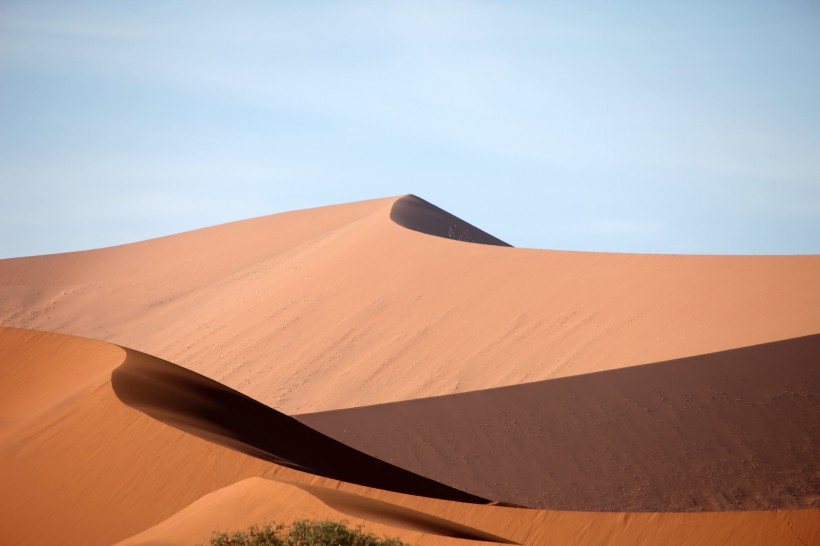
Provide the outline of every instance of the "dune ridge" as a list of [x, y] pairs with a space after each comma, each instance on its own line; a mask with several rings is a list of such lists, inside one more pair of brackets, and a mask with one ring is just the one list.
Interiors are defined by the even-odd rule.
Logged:
[[325, 487], [295, 482], [257, 478], [248, 478], [208, 494], [162, 522], [120, 542], [116, 546], [162, 545], [205, 543], [214, 531], [229, 532], [268, 522], [289, 522], [295, 519], [329, 519], [349, 522], [388, 536], [402, 535], [403, 540], [422, 544], [518, 544], [513, 541], [464, 525], [429, 514], [366, 496]]
[[505, 544], [518, 544], [511, 540], [442, 518], [434, 515], [391, 503], [387, 501], [374, 499], [352, 493], [304, 483], [294, 483], [295, 486], [308, 492], [330, 507], [344, 514], [360, 517], [367, 520], [390, 524], [400, 527], [443, 536], [482, 542], [489, 542]]
[[[110, 384], [111, 372], [126, 359], [126, 351], [108, 343], [52, 333], [0, 327], [0, 343], [4, 358], [0, 366], [0, 405], [17, 391], [34, 398], [61, 400], [43, 412], [34, 408], [3, 433], [0, 442], [0, 529], [3, 543], [23, 545], [62, 544], [108, 545], [165, 519], [207, 493], [243, 478], [255, 476], [275, 477], [278, 466], [225, 448], [164, 425], [119, 401]], [[30, 377], [43, 377], [42, 381], [31, 382]]]
[[[668, 544], [683, 546], [729, 545], [802, 546], [816, 544], [820, 538], [816, 522], [820, 510], [806, 510], [686, 513], [590, 513], [571, 511], [528, 510], [485, 505], [473, 505], [431, 500], [424, 503], [424, 510], [432, 514], [491, 528], [510, 538], [500, 539], [501, 543], [512, 541], [527, 545], [566, 544], [653, 546]], [[247, 479], [209, 494], [161, 523], [121, 542], [118, 546], [155, 544], [188, 546], [195, 537], [204, 542], [215, 527], [223, 531], [237, 530], [262, 521], [290, 521], [295, 517], [345, 519], [355, 524], [363, 523], [377, 532], [401, 538], [411, 544], [482, 545], [488, 542], [431, 534], [423, 522], [397, 522], [392, 519], [395, 509], [418, 498], [392, 494], [376, 504], [381, 507], [385, 504], [387, 513], [367, 514], [368, 519], [362, 520], [355, 515], [361, 502], [368, 502], [369, 496], [345, 493], [331, 504], [325, 504], [321, 498], [324, 493], [336, 495], [337, 490], [264, 479]]]
[[820, 256], [700, 256], [636, 255], [519, 249], [486, 244], [463, 244], [403, 227], [391, 219], [394, 209], [423, 218], [434, 210], [414, 198], [402, 197], [294, 211], [107, 249], [0, 261], [0, 324], [85, 336], [127, 346], [182, 365], [289, 414], [330, 410], [498, 387], [673, 359], [820, 333]]
[[820, 334], [665, 362], [467, 393], [295, 416], [298, 420], [355, 448], [418, 473], [482, 496], [542, 509], [649, 512], [820, 508]]
[[[19, 405], [3, 405], [11, 393], [20, 389], [36, 396], [58, 394], [65, 400], [51, 411], [33, 411], [24, 417], [26, 425], [4, 431], [0, 445], [0, 480], [4, 494], [0, 496], [0, 532], [5, 542], [21, 545], [59, 544], [104, 545], [123, 540], [155, 527], [202, 498], [250, 478], [267, 478], [263, 483], [280, 480], [288, 496], [284, 499], [265, 498], [259, 509], [288, 505], [277, 519], [284, 522], [309, 515], [318, 502], [313, 494], [293, 499], [294, 484], [321, 487], [390, 502], [409, 503], [406, 510], [400, 506], [391, 510], [399, 513], [422, 510], [431, 499], [373, 489], [286, 468], [211, 441], [169, 425], [123, 403], [113, 389], [110, 374], [128, 360], [127, 369], [167, 369], [166, 364], [155, 357], [102, 342], [53, 333], [0, 327], [0, 346], [4, 359], [0, 368], [0, 410], [19, 409]], [[435, 516], [405, 517], [403, 523], [388, 514], [382, 519], [394, 522], [386, 525], [351, 515], [347, 519], [394, 534], [401, 534], [420, 544], [452, 544], [450, 536], [435, 534], [447, 530], [435, 525]], [[479, 520], [477, 529], [454, 521], [447, 533], [489, 537]], [[207, 539], [219, 519], [212, 516], [199, 521], [196, 534]], [[222, 521], [245, 521], [241, 503], [232, 511], [225, 508]], [[191, 543], [191, 533], [175, 542], [172, 532], [167, 539], [154, 537], [150, 544]], [[26, 383], [30, 376], [51, 375], [52, 382]], [[93, 387], [76, 391], [73, 381], [91, 380]], [[202, 423], [196, 415], [193, 423], [181, 425], [194, 429]], [[133, 377], [118, 378], [127, 390]], [[209, 393], [192, 389], [192, 397]], [[340, 513], [322, 509], [327, 516]], [[200, 406], [210, 404], [208, 399], [199, 402]], [[453, 503], [460, 506], [481, 506], [472, 504]]]
[[160, 421], [210, 441], [276, 464], [320, 476], [363, 486], [427, 497], [471, 503], [487, 503], [486, 499], [472, 495], [415, 474], [365, 454], [312, 429], [296, 420], [204, 376], [162, 360], [146, 357], [126, 348], [126, 359], [111, 374], [112, 388], [122, 402]]
[[414, 195], [408, 194], [395, 200], [390, 210], [390, 219], [402, 227], [426, 234], [463, 242], [509, 247], [513, 246], [491, 235], [433, 204]]

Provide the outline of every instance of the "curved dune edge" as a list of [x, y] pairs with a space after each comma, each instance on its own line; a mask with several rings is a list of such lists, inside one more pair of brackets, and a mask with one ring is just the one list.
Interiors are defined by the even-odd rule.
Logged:
[[164, 520], [203, 495], [241, 479], [254, 476], [276, 477], [284, 469], [211, 443], [165, 425], [121, 403], [111, 387], [110, 373], [127, 358], [124, 349], [104, 342], [45, 332], [0, 327], [0, 405], [5, 411], [9, 393], [20, 392], [37, 400], [51, 399], [59, 401], [43, 411], [30, 411], [0, 435], [0, 515], [0, 533], [3, 543], [22, 545], [60, 544], [107, 545]]
[[354, 526], [359, 525], [378, 534], [389, 536], [400, 536], [404, 540], [413, 542], [426, 538], [425, 544], [449, 544], [454, 539], [458, 539], [458, 544], [483, 544], [489, 542], [501, 544], [518, 544], [497, 536], [429, 514], [365, 496], [315, 485], [258, 478], [249, 478], [208, 494], [161, 523], [121, 542], [117, 546], [152, 544], [178, 544], [205, 543], [213, 532], [229, 532], [268, 522], [289, 524], [296, 519], [329, 519], [337, 521], [347, 521]]
[[414, 195], [410, 194], [397, 198], [390, 209], [390, 217], [396, 224], [411, 230], [435, 236], [464, 242], [507, 247], [513, 246], [491, 235], [446, 211]]
[[292, 483], [297, 487], [306, 491], [332, 508], [341, 513], [401, 528], [432, 534], [475, 541], [508, 544], [518, 544], [513, 541], [464, 525], [429, 514], [383, 501], [347, 492], [308, 484]]
[[70, 336], [46, 334], [42, 332], [15, 328], [0, 327], [0, 423], [0, 443], [6, 435], [26, 434], [31, 427], [47, 423], [65, 407], [86, 396], [92, 391], [110, 380], [110, 370], [125, 360], [125, 352], [118, 346], [87, 339]]
[[302, 422], [357, 449], [410, 470], [482, 496], [542, 509], [658, 512], [820, 508], [820, 426], [820, 336], [816, 335], [683, 359], [495, 389], [365, 407], [296, 416]]
[[110, 374], [114, 391], [123, 403], [165, 423], [210, 441], [280, 465], [320, 476], [363, 486], [408, 494], [462, 502], [485, 503], [489, 501], [412, 473], [351, 448], [267, 406], [204, 376], [160, 359], [147, 358], [136, 351], [126, 349], [126, 360]]
[[112, 248], [38, 257], [0, 260], [0, 286], [3, 291], [0, 324], [79, 335], [137, 349], [196, 371], [290, 415], [499, 387], [714, 352], [820, 332], [820, 256], [674, 256], [611, 254], [503, 248], [491, 245], [461, 244], [409, 230], [389, 219], [395, 199], [384, 199], [273, 215]]
[[[0, 395], [20, 390], [39, 398], [56, 394], [67, 401], [49, 412], [34, 412], [26, 417], [25, 427], [17, 426], [0, 439], [0, 480], [5, 494], [0, 495], [0, 534], [13, 544], [110, 544], [157, 525], [200, 498], [246, 478], [265, 477], [372, 497], [374, 501], [397, 499], [410, 503], [411, 508], [391, 510], [406, 517], [389, 516], [402, 527], [424, 528], [420, 544], [449, 544], [435, 541], [437, 530], [485, 537], [490, 535], [457, 523], [436, 526], [437, 517], [422, 514], [426, 502], [450, 502], [375, 489], [308, 474], [263, 461], [172, 427], [121, 402], [108, 379], [77, 396], [72, 382], [84, 373], [93, 378], [112, 373], [127, 361], [128, 368], [169, 370], [170, 364], [151, 356], [97, 341], [52, 333], [0, 327], [0, 353], [7, 359], [0, 368]], [[201, 426], [201, 416], [188, 414], [186, 428]], [[52, 375], [50, 382], [27, 382], [32, 376]], [[324, 450], [323, 455], [330, 458], [340, 453]], [[417, 514], [413, 519], [405, 516], [414, 510]], [[199, 389], [192, 396], [208, 394]], [[189, 402], [183, 391], [176, 393]], [[290, 493], [281, 502], [289, 503]], [[297, 517], [309, 516], [303, 510]], [[131, 378], [118, 378], [128, 383]]]
[[[341, 492], [327, 488], [254, 478], [241, 481], [207, 495], [160, 523], [120, 542], [116, 546], [140, 546], [153, 545], [180, 546], [206, 542], [213, 531], [229, 532], [268, 522], [290, 523], [295, 519], [325, 519], [344, 520], [382, 535], [397, 537], [412, 544], [427, 545], [479, 545], [488, 543], [464, 538], [458, 539], [425, 532], [425, 521], [449, 518], [464, 525], [475, 524], [506, 534], [513, 541], [534, 546], [549, 544], [599, 545], [624, 546], [670, 544], [685, 546], [725, 545], [798, 546], [818, 543], [820, 532], [816, 523], [820, 510], [762, 511], [718, 513], [593, 513], [531, 510], [435, 501], [423, 504], [424, 517], [409, 524], [395, 519], [395, 512], [404, 513], [400, 503], [412, 500], [418, 506], [420, 499], [391, 493], [386, 499], [373, 503], [366, 492], [362, 495]], [[375, 510], [361, 511], [361, 504], [370, 504]], [[336, 498], [326, 503], [330, 494]]]

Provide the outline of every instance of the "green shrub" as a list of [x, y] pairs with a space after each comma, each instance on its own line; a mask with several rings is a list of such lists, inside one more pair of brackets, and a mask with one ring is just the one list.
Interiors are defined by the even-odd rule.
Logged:
[[210, 546], [409, 546], [394, 538], [379, 538], [375, 534], [366, 532], [360, 526], [354, 529], [349, 528], [346, 522], [308, 520], [296, 520], [289, 527], [279, 524], [266, 524], [262, 527], [253, 526], [245, 531], [239, 531], [232, 533], [216, 533], [211, 537]]

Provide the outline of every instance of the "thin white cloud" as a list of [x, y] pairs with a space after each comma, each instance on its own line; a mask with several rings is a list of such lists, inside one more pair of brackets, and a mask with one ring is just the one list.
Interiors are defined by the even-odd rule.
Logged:
[[[21, 3], [0, 12], [0, 71], [24, 82], [32, 74], [46, 82], [72, 82], [57, 97], [67, 105], [62, 112], [48, 100], [50, 89], [22, 98], [23, 103], [0, 113], [12, 117], [20, 107], [30, 108], [32, 120], [51, 105], [54, 121], [38, 121], [38, 133], [27, 135], [28, 153], [44, 153], [52, 167], [0, 152], [0, 175], [22, 185], [72, 184], [90, 193], [105, 183], [147, 180], [150, 187], [186, 188], [198, 180], [204, 191], [221, 192], [220, 181], [244, 181], [249, 196], [265, 181], [305, 178], [312, 184], [347, 184], [355, 190], [384, 187], [387, 195], [395, 186], [379, 180], [399, 170], [406, 181], [430, 179], [429, 164], [447, 162], [448, 172], [515, 171], [524, 181], [509, 180], [502, 174], [472, 180], [477, 185], [508, 184], [503, 190], [533, 196], [545, 185], [579, 184], [579, 192], [605, 191], [605, 198], [625, 207], [624, 186], [654, 197], [654, 207], [665, 206], [659, 187], [675, 195], [718, 187], [716, 206], [730, 206], [733, 191], [750, 204], [754, 183], [770, 187], [771, 213], [814, 209], [816, 194], [810, 186], [820, 178], [820, 132], [786, 108], [785, 97], [809, 103], [820, 86], [817, 75], [801, 76], [778, 61], [820, 50], [820, 40], [810, 38], [810, 22], [792, 22], [785, 36], [783, 23], [746, 13], [734, 19], [698, 20], [702, 7], [651, 8], [646, 11], [592, 10], [548, 4], [459, 3], [269, 4], [202, 4], [195, 10], [174, 2], [131, 6], [55, 3], [38, 8]], [[635, 209], [638, 219], [609, 227], [623, 235], [662, 230], [656, 220]], [[762, 52], [771, 56], [761, 60], [793, 79], [782, 84], [755, 73]], [[133, 214], [170, 215], [150, 192]], [[768, 49], [753, 41], [759, 35], [782, 38]], [[789, 90], [792, 80], [809, 85], [803, 98]], [[108, 99], [106, 85], [120, 106], [97, 107]], [[809, 49], [789, 50], [798, 42]], [[766, 206], [761, 197], [751, 209]]]

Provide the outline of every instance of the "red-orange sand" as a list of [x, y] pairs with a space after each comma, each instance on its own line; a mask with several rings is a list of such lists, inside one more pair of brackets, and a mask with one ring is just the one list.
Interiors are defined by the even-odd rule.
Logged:
[[[392, 198], [278, 214], [113, 248], [0, 261], [0, 324], [73, 334], [121, 344], [188, 367], [287, 413], [303, 413], [477, 390], [673, 359], [820, 333], [820, 256], [706, 256], [640, 255], [530, 250], [460, 242], [407, 229], [390, 218], [396, 199]], [[428, 214], [418, 228], [431, 227]]]
[[[484, 533], [522, 544], [816, 544], [820, 537], [817, 522], [820, 510], [796, 510], [690, 513], [601, 513], [537, 510], [446, 501], [387, 492], [316, 477], [256, 459], [169, 426], [121, 403], [105, 376], [129, 358], [154, 359], [106, 343], [42, 332], [0, 328], [3, 367], [1, 416], [16, 426], [4, 429], [0, 459], [2, 535], [7, 544], [109, 544], [122, 540], [127, 544], [193, 544], [205, 542], [214, 530], [228, 531], [265, 521], [287, 521], [304, 517], [344, 519], [382, 534], [398, 536], [414, 544], [476, 544], [480, 542], [441, 536], [442, 520], [451, 524], [447, 532], [458, 529]], [[37, 397], [46, 397], [57, 402], [43, 411], [12, 402], [9, 395], [23, 389]], [[92, 379], [79, 388], [74, 380], [82, 376]]]
[[539, 508], [605, 511], [708, 511], [820, 507], [820, 336], [816, 335], [683, 359], [481, 391], [298, 416], [307, 425], [384, 460], [483, 497]]
[[[263, 521], [313, 517], [342, 518], [414, 544], [478, 544], [477, 539], [528, 544], [820, 544], [820, 476], [818, 436], [820, 358], [812, 342], [820, 331], [820, 256], [693, 256], [613, 254], [516, 249], [412, 195], [280, 214], [117, 247], [57, 255], [0, 260], [0, 544], [204, 544], [213, 530], [232, 530]], [[224, 417], [242, 397], [233, 388], [286, 414], [354, 408], [359, 432], [345, 430], [343, 411], [314, 426], [352, 446], [422, 475], [384, 469], [377, 481], [351, 471], [347, 460], [368, 460], [306, 430], [286, 454], [277, 444], [279, 425], [237, 430]], [[532, 509], [453, 501], [447, 485], [494, 501], [513, 482], [525, 485], [562, 510]], [[260, 420], [302, 430], [285, 416], [258, 406]], [[630, 476], [646, 490], [612, 490], [608, 481]], [[408, 400], [403, 421], [387, 406], [360, 406]], [[165, 393], [159, 400], [140, 381], [146, 372]], [[170, 361], [225, 384], [189, 378]], [[703, 512], [671, 512], [692, 499]], [[755, 349], [780, 343], [791, 347], [783, 353]], [[479, 417], [493, 423], [490, 433], [476, 429]], [[691, 474], [693, 490], [672, 489]], [[624, 511], [593, 512], [623, 502]], [[458, 465], [453, 446], [470, 462]], [[341, 475], [373, 487], [338, 481]], [[569, 482], [542, 480], [560, 473]], [[671, 464], [683, 474], [661, 471]]]

